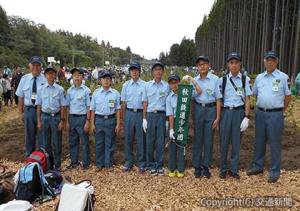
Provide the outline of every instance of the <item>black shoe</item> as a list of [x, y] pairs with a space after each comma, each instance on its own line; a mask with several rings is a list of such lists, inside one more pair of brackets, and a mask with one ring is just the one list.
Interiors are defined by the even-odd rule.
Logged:
[[164, 176], [164, 170], [162, 169], [158, 169], [157, 172], [158, 175], [160, 176]]
[[246, 174], [249, 176], [261, 174], [263, 173], [263, 170], [258, 170], [251, 168], [247, 170]]
[[89, 169], [89, 165], [83, 165], [82, 169], [83, 167], [83, 170], [88, 170]]
[[199, 178], [203, 175], [202, 174], [203, 169], [201, 167], [199, 168], [195, 168], [194, 174], [195, 176], [195, 178]]
[[239, 181], [240, 177], [238, 173], [234, 173], [231, 171], [228, 172], [229, 177], [233, 177], [234, 179], [238, 179]]
[[279, 177], [269, 177], [268, 179], [268, 183], [276, 183], [278, 181]]
[[74, 169], [78, 167], [79, 165], [80, 167], [80, 163], [78, 162], [74, 164], [71, 163], [69, 166], [65, 167], [70, 170], [70, 169]]
[[96, 166], [96, 167], [95, 171], [98, 172], [102, 171], [103, 167], [101, 166]]
[[211, 175], [209, 168], [204, 166], [203, 169], [203, 173], [202, 173], [205, 178], [210, 179]]
[[131, 167], [125, 166], [123, 166], [123, 172], [129, 172], [131, 169]]
[[222, 179], [226, 179], [227, 174], [226, 170], [225, 172], [221, 172], [219, 175], [220, 178]]
[[150, 169], [150, 175], [153, 176], [157, 176], [158, 174], [156, 169], [152, 169], [151, 171]]

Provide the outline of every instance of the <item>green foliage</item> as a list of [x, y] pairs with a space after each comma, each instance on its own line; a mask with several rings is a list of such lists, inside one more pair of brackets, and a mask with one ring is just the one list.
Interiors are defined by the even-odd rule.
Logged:
[[6, 65], [12, 66], [21, 65], [26, 65], [30, 57], [34, 55], [40, 55], [44, 60], [44, 65], [47, 65], [46, 62], [47, 57], [55, 57], [56, 60], [60, 60], [61, 64], [72, 67], [73, 66], [81, 66], [90, 67], [94, 65], [102, 66], [105, 61], [110, 61], [110, 64], [117, 65], [129, 63], [131, 58], [137, 61], [143, 60], [140, 56], [132, 53], [129, 45], [126, 50], [112, 47], [109, 42], [105, 43], [103, 40], [100, 45], [97, 40], [87, 35], [75, 34], [71, 32], [61, 30], [54, 32], [50, 31], [45, 25], [37, 24], [30, 20], [15, 16], [8, 16], [0, 5], [0, 67]]
[[184, 37], [181, 42], [180, 44], [173, 44], [170, 48], [170, 54], [165, 56], [162, 52], [160, 55], [160, 60], [166, 64], [180, 66], [192, 66], [194, 65], [194, 61], [196, 57], [196, 46], [194, 40], [190, 39], [188, 39]]

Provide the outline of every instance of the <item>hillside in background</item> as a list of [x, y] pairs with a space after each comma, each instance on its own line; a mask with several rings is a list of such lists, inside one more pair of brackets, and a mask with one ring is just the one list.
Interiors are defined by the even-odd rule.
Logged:
[[127, 64], [132, 60], [139, 61], [143, 59], [140, 56], [132, 53], [130, 47], [128, 47], [124, 50], [116, 47], [112, 47], [109, 42], [102, 41], [100, 43], [95, 39], [89, 36], [60, 30], [55, 32], [51, 31], [43, 24], [37, 24], [30, 20], [14, 16], [7, 16], [3, 8], [0, 5], [0, 68], [6, 65], [11, 66], [20, 65], [24, 65], [28, 63], [28, 59], [33, 55], [40, 55], [45, 60], [49, 57], [55, 57], [55, 59], [68, 66], [90, 66], [97, 65], [102, 66], [107, 61], [114, 65]]

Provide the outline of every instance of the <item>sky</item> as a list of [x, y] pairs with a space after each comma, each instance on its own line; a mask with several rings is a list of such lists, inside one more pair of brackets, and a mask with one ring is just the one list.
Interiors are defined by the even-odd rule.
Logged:
[[47, 28], [54, 31], [61, 29], [77, 33], [85, 34], [97, 39], [100, 44], [102, 40], [109, 41], [113, 47], [120, 47], [124, 49], [129, 45], [132, 52], [136, 53], [148, 59], [153, 59], [158, 57], [160, 52], [168, 52], [172, 44], [176, 43], [180, 43], [183, 37], [194, 39], [197, 27], [202, 23], [203, 16], [209, 14], [211, 8], [215, 0], [117, 0], [53, 0], [43, 1], [39, 0], [0, 0], [0, 4], [4, 9], [8, 15], [15, 15], [32, 20], [36, 23], [45, 24]]

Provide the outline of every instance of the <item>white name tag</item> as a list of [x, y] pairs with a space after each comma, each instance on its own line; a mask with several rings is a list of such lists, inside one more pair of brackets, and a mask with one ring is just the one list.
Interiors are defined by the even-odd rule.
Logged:
[[275, 92], [279, 91], [279, 83], [277, 82], [273, 82], [272, 85], [272, 91], [276, 91]]
[[212, 89], [209, 88], [206, 90], [208, 95], [212, 95], [213, 91], [212, 93]]
[[243, 94], [243, 89], [240, 87], [238, 87], [237, 90], [237, 94], [238, 96], [242, 96]]
[[109, 100], [109, 106], [110, 108], [114, 108], [115, 106], [115, 101], [113, 100]]

